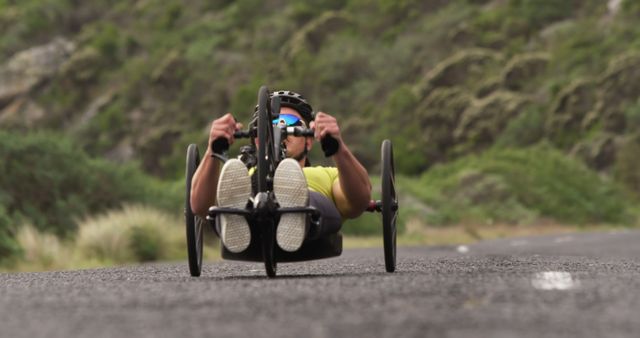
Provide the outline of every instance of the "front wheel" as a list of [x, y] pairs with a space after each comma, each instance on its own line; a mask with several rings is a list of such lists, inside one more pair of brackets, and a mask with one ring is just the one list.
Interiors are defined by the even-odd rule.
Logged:
[[275, 259], [275, 245], [276, 241], [275, 232], [275, 223], [271, 221], [272, 222], [268, 222], [267, 226], [263, 228], [262, 236], [263, 261], [264, 259], [265, 269], [268, 277], [273, 278], [276, 276], [277, 267], [277, 263]]
[[[269, 91], [266, 86], [262, 86], [259, 91], [258, 96], [258, 106], [257, 113], [258, 117], [257, 126], [258, 147], [257, 169], [255, 175], [257, 175], [257, 189], [260, 194], [266, 193], [271, 200], [274, 196], [267, 194], [272, 188], [272, 174], [275, 169], [274, 139], [272, 122], [273, 118], [270, 109]], [[268, 277], [276, 277], [276, 268], [275, 249], [276, 245], [275, 230], [275, 225], [273, 220], [264, 220], [260, 222], [260, 229], [262, 241], [262, 250], [264, 263]]]
[[200, 160], [198, 148], [195, 144], [190, 144], [187, 151], [186, 166], [186, 189], [184, 214], [185, 218], [189, 268], [191, 276], [197, 277], [201, 275], [203, 250], [203, 236], [205, 220], [192, 212], [190, 201], [192, 178], [199, 164]]
[[382, 170], [381, 174], [382, 186], [382, 208], [383, 230], [384, 248], [385, 266], [387, 272], [394, 272], [396, 265], [396, 244], [397, 230], [396, 226], [398, 211], [398, 203], [395, 185], [395, 170], [394, 166], [392, 145], [390, 140], [384, 140], [381, 149]]

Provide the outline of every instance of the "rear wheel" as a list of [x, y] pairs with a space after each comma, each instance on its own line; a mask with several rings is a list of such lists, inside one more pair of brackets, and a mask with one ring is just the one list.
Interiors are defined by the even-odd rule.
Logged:
[[385, 265], [387, 272], [394, 272], [396, 264], [396, 241], [397, 231], [396, 224], [398, 212], [398, 204], [395, 186], [395, 170], [394, 166], [392, 145], [390, 140], [384, 140], [381, 147], [382, 167], [381, 177], [382, 183], [382, 208], [383, 230]]
[[198, 148], [195, 144], [190, 144], [187, 151], [186, 166], [186, 188], [184, 213], [185, 217], [188, 258], [190, 274], [195, 277], [200, 276], [202, 268], [203, 238], [203, 234], [204, 226], [206, 221], [199, 216], [193, 214], [190, 203], [191, 188], [192, 178], [199, 164], [200, 160]]
[[[269, 194], [271, 177], [275, 165], [274, 160], [272, 119], [269, 104], [269, 91], [266, 86], [262, 86], [259, 91], [258, 98], [258, 159], [256, 176], [258, 174], [258, 193], [265, 193]], [[277, 265], [275, 259], [275, 225], [273, 221], [265, 221], [266, 224], [261, 224], [262, 248], [263, 258], [265, 265], [266, 272], [269, 277], [275, 277]]]

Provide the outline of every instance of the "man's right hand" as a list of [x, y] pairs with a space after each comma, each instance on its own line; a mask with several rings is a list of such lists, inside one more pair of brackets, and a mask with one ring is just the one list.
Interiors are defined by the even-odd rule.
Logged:
[[229, 112], [227, 114], [213, 121], [210, 131], [209, 138], [209, 145], [215, 140], [220, 138], [224, 138], [228, 140], [230, 146], [234, 141], [234, 132], [242, 128], [242, 123], [237, 123], [233, 116]]

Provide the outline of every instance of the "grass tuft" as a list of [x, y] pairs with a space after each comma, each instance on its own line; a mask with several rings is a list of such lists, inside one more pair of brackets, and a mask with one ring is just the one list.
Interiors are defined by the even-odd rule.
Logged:
[[135, 261], [149, 261], [173, 258], [184, 244], [184, 237], [180, 220], [176, 217], [149, 207], [134, 205], [128, 205], [119, 210], [111, 211], [101, 215], [88, 218], [78, 223], [80, 224], [76, 240], [76, 245], [82, 257], [120, 263]]

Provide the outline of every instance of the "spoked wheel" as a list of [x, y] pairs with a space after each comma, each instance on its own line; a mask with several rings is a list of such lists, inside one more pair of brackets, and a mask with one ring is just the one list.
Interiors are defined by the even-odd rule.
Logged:
[[[272, 118], [269, 105], [269, 91], [266, 86], [262, 86], [259, 91], [258, 98], [258, 149], [257, 170], [256, 174], [258, 178], [257, 182], [258, 193], [269, 193], [270, 190], [271, 174], [275, 168], [274, 143], [272, 124]], [[267, 274], [270, 277], [276, 277], [275, 244], [275, 225], [273, 221], [269, 221], [267, 226], [262, 227], [261, 231], [262, 235], [262, 245], [263, 257]]]
[[200, 160], [198, 148], [195, 144], [190, 144], [187, 151], [186, 166], [186, 184], [185, 207], [184, 212], [185, 218], [189, 268], [191, 276], [197, 277], [200, 276], [202, 268], [203, 244], [203, 234], [204, 226], [206, 221], [199, 216], [193, 214], [190, 203], [191, 187], [192, 178], [199, 164]]
[[396, 224], [398, 212], [398, 203], [395, 186], [395, 170], [394, 166], [392, 144], [390, 140], [384, 140], [381, 147], [382, 167], [381, 177], [382, 183], [382, 208], [383, 230], [385, 265], [387, 272], [394, 272], [396, 264], [396, 239], [397, 233], [396, 228]]

